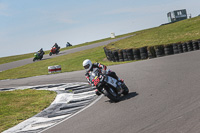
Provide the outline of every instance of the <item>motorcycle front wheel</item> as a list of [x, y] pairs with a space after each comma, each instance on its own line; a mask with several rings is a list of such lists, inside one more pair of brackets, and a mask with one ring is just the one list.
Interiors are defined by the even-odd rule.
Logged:
[[116, 93], [113, 89], [109, 87], [108, 89], [104, 89], [104, 95], [108, 97], [111, 101], [118, 102], [120, 99], [120, 95]]
[[50, 57], [52, 54], [52, 52], [50, 52], [49, 55]]
[[33, 58], [33, 63], [36, 59], [37, 58]]
[[124, 95], [128, 95], [129, 91], [128, 87], [124, 84], [123, 87], [124, 90], [122, 94]]

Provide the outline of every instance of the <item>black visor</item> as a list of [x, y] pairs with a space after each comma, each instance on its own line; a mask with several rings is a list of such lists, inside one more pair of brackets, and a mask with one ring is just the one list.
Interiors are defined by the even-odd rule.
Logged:
[[88, 69], [90, 66], [90, 64], [86, 64], [88, 65], [84, 66], [85, 69]]

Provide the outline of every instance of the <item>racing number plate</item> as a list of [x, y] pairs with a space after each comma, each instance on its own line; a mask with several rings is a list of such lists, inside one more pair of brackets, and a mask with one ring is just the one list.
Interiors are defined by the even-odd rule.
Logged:
[[99, 78], [97, 76], [91, 81], [93, 82], [95, 86], [100, 82]]
[[107, 82], [108, 83], [113, 86], [116, 87], [117, 87], [117, 83], [116, 85], [117, 81], [117, 80], [109, 76], [108, 75]]

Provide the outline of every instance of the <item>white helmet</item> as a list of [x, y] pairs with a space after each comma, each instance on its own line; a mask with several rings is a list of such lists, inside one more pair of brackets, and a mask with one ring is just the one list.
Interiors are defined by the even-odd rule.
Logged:
[[90, 70], [92, 66], [92, 62], [88, 59], [87, 59], [83, 61], [83, 67], [87, 70], [85, 71], [89, 71]]

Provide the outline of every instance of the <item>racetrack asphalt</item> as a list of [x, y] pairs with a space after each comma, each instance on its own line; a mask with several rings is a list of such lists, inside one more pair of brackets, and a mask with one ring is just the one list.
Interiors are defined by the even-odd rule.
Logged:
[[[200, 76], [200, 51], [196, 51], [194, 52], [186, 53], [142, 61], [113, 66], [109, 66], [109, 68], [115, 71], [120, 77], [124, 79], [130, 90], [130, 94], [117, 103], [110, 103], [108, 98], [104, 97], [95, 104], [82, 112], [52, 128], [48, 129], [43, 133], [56, 133], [54, 132], [65, 133], [67, 132], [72, 133], [140, 133], [200, 133], [200, 81], [199, 83]], [[81, 78], [82, 71], [78, 72]]]
[[[115, 71], [120, 78], [124, 79], [126, 84], [130, 90], [130, 94], [122, 98], [120, 102], [116, 103], [112, 103], [106, 97], [102, 97], [97, 103], [71, 118], [43, 132], [46, 133], [67, 133], [65, 132], [74, 133], [129, 133], [200, 133], [200, 81], [199, 83], [200, 76], [200, 50], [191, 52], [151, 59], [113, 66], [108, 66], [108, 69]], [[33, 85], [39, 84], [58, 83], [85, 82], [86, 80], [84, 76], [84, 71], [78, 71], [74, 72], [69, 72], [58, 74], [40, 76], [14, 80], [4, 80], [0, 81], [1, 86], [0, 88], [7, 88], [16, 86]]]

